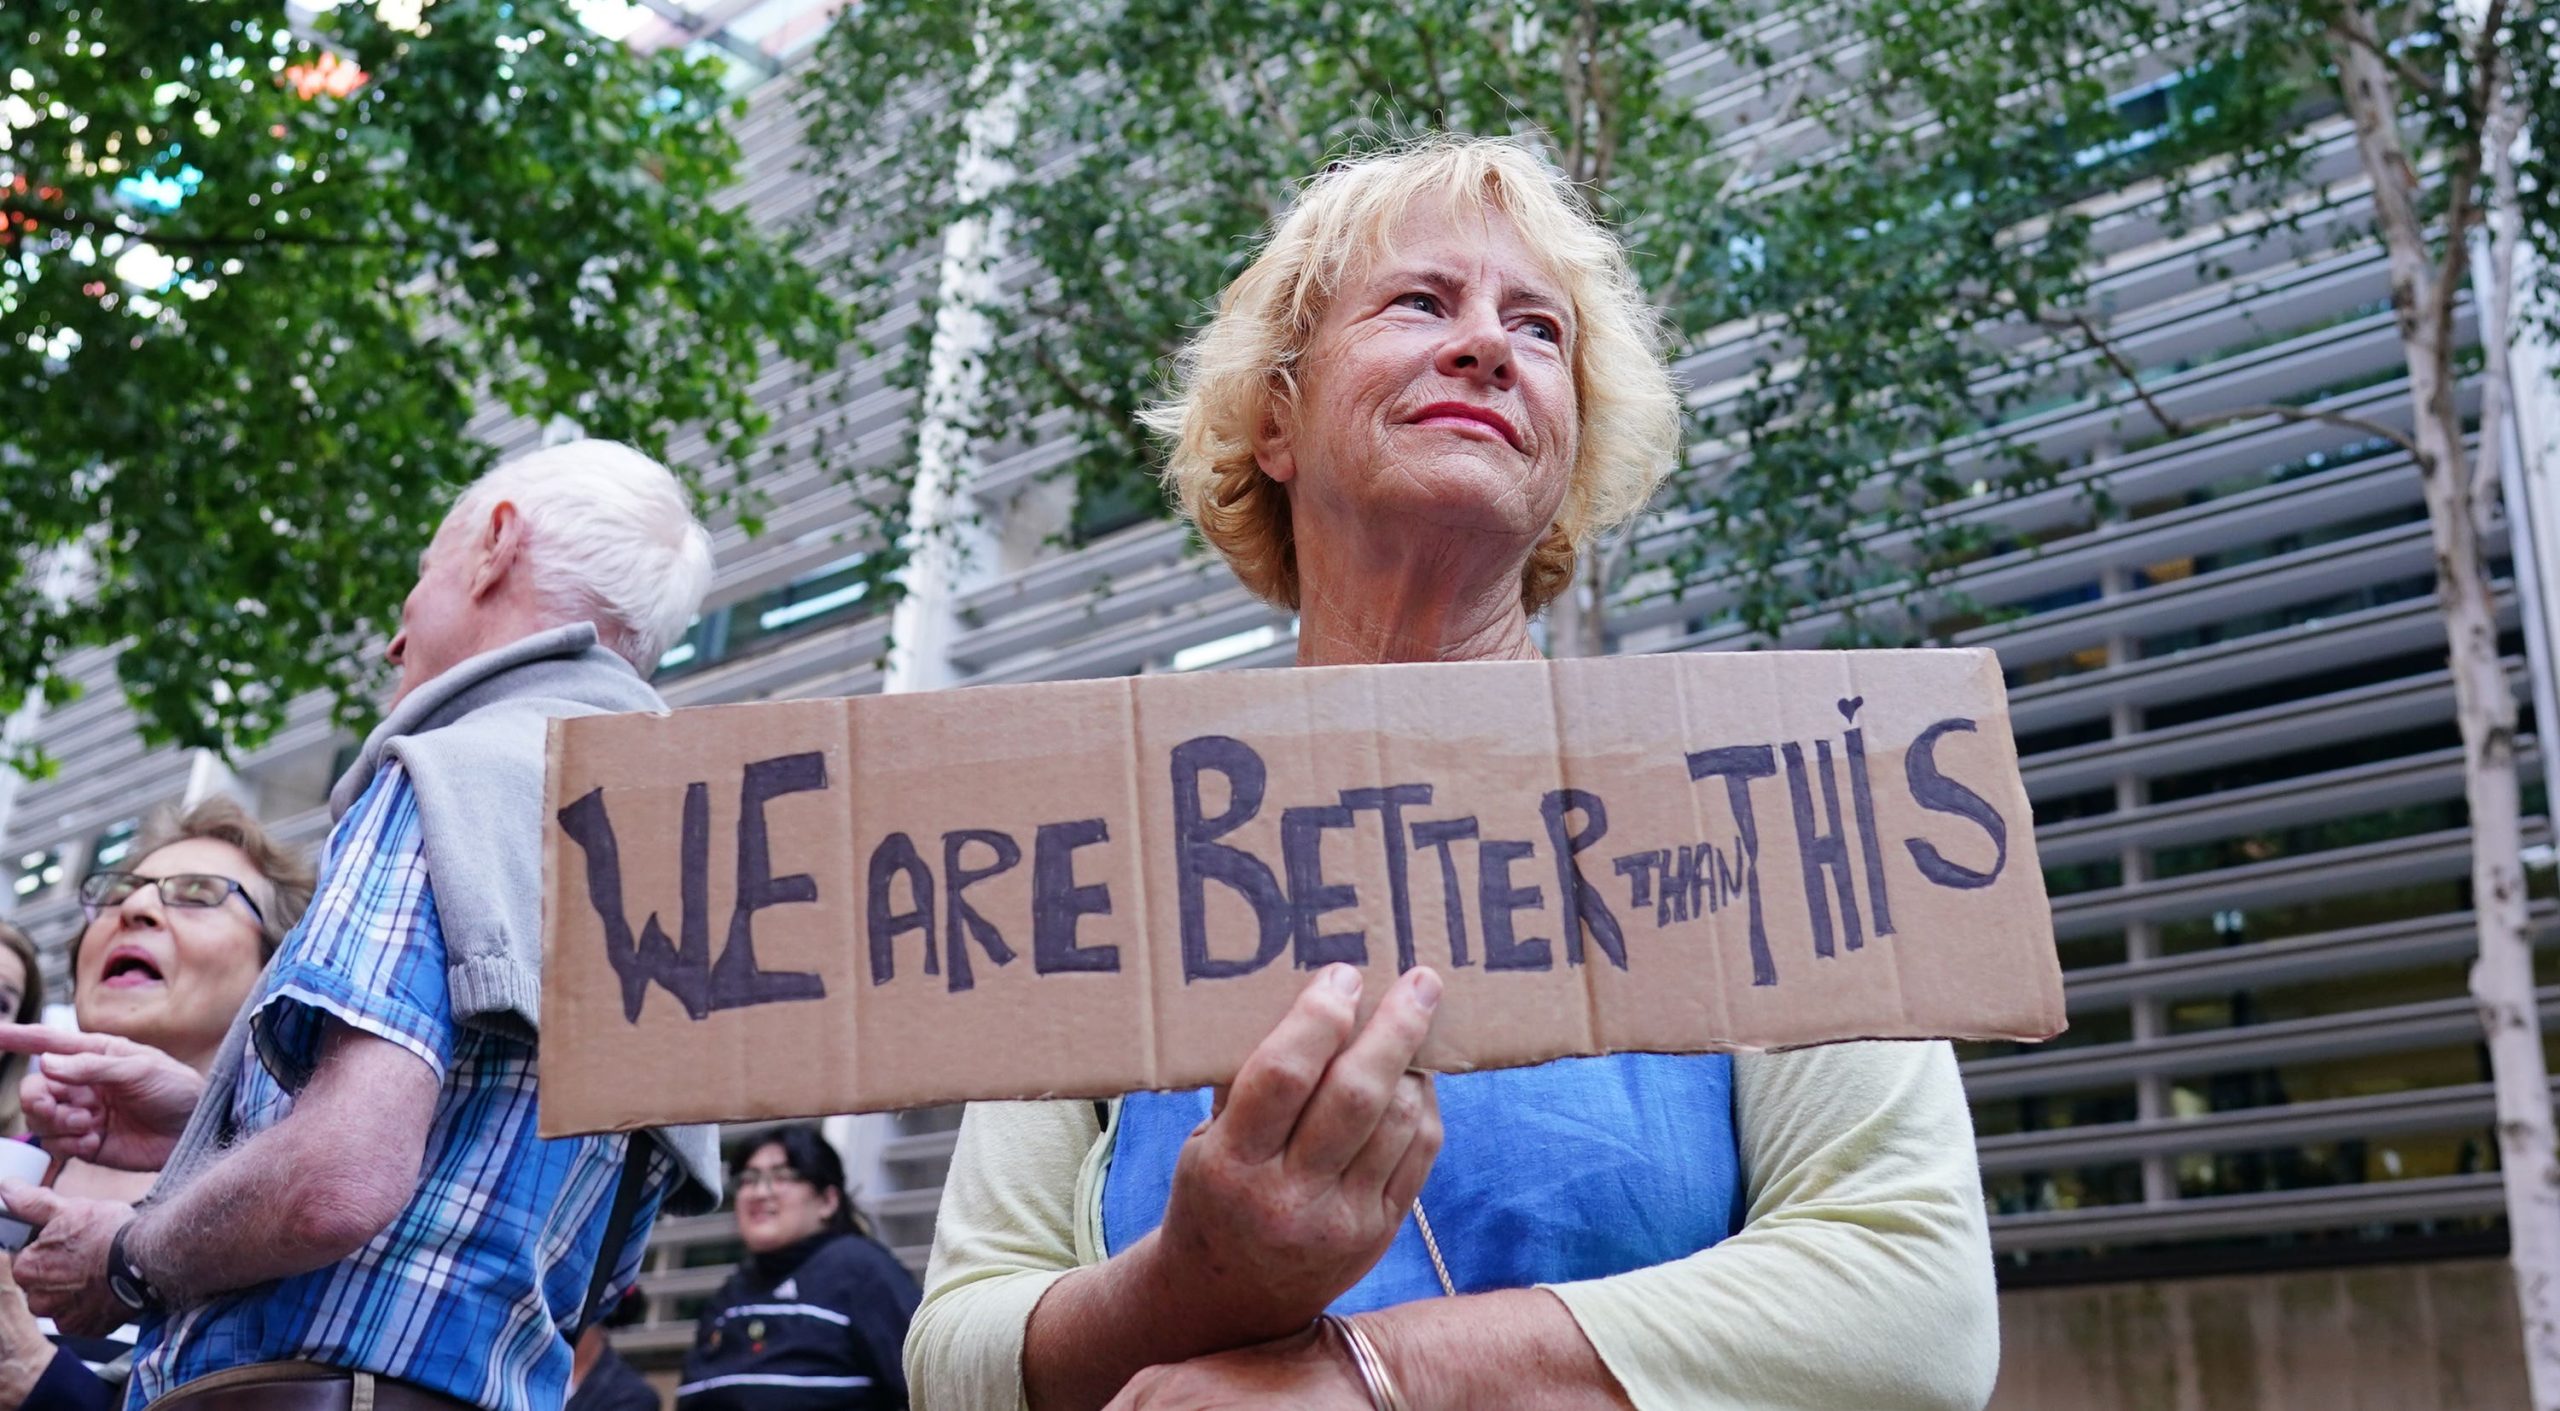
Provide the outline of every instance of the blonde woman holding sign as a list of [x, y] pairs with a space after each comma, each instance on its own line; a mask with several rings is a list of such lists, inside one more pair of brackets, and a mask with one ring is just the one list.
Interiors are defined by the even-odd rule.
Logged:
[[[1998, 1361], [1995, 1296], [1970, 1121], [1946, 1043], [1845, 1044], [1777, 1056], [1619, 1055], [1436, 1078], [1412, 1070], [1443, 989], [1430, 969], [1407, 972], [1360, 1025], [1360, 973], [1339, 965], [1317, 975], [1223, 1093], [1136, 1093], [1115, 1103], [978, 1103], [964, 1120], [906, 1361], [921, 1411], [1260, 1406], [1375, 1411], [1475, 1408], [1979, 1408]], [[1675, 456], [1679, 403], [1621, 249], [1544, 160], [1516, 142], [1439, 139], [1334, 167], [1310, 184], [1189, 352], [1181, 397], [1155, 418], [1175, 444], [1167, 476], [1184, 509], [1249, 588], [1299, 612], [1301, 665], [1533, 658], [1529, 618], [1569, 584], [1581, 549], [1641, 510]]]

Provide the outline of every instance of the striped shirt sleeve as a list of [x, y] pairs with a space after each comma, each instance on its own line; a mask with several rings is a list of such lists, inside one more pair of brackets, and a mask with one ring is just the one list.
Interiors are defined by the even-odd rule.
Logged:
[[448, 995], [445, 947], [426, 866], [416, 796], [397, 761], [385, 765], [337, 831], [335, 865], [303, 921], [273, 960], [251, 1024], [257, 1055], [282, 1088], [298, 1093], [312, 1075], [327, 1019], [406, 1049], [443, 1080], [453, 1063], [455, 1037]]

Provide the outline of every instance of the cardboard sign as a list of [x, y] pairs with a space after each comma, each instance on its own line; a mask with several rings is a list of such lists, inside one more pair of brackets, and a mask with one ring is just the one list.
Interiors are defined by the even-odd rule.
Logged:
[[554, 722], [550, 736], [541, 1130], [556, 1135], [673, 1122], [881, 1110], [967, 1099], [1105, 1095], [1226, 1081], [1319, 966], [1343, 960], [1369, 970], [1371, 1003], [1400, 969], [1429, 964], [1448, 982], [1424, 1065], [1450, 1072], [1606, 1052], [1756, 1050], [1862, 1037], [2048, 1038], [2064, 1024], [2058, 961], [1996, 658], [1978, 650], [1674, 655], [1570, 661], [1323, 668], [1101, 680], [732, 706]]

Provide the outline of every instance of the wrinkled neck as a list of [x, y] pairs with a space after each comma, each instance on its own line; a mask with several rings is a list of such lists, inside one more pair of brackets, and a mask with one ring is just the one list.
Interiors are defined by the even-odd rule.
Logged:
[[1539, 656], [1521, 598], [1521, 562], [1515, 545], [1480, 536], [1443, 534], [1424, 529], [1407, 535], [1361, 535], [1362, 543], [1301, 536], [1296, 546], [1300, 588], [1299, 665], [1534, 659]]

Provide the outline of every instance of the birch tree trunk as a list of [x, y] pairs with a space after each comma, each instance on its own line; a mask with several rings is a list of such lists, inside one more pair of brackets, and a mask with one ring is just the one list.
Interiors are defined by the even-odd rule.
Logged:
[[[2370, 10], [2350, 6], [2341, 22], [2354, 32], [2332, 45], [2363, 168], [2373, 181], [2377, 218], [2388, 256], [2392, 299], [2410, 376], [2416, 448], [2433, 541], [2439, 605], [2445, 622], [2461, 739], [2472, 843], [2472, 887], [2480, 950], [2469, 980], [2490, 1055], [2514, 1277], [2532, 1402], [2537, 1411], [2560, 1411], [2560, 1165], [2554, 1159], [2553, 1118], [2534, 982], [2521, 851], [2520, 797], [2516, 766], [2517, 707], [2499, 653], [2496, 611], [2482, 551], [2480, 494], [2463, 443], [2454, 367], [2453, 310], [2467, 261], [2464, 227], [2444, 232], [2448, 253], [2441, 260], [2430, 250], [2417, 170], [2398, 119], [2399, 102]], [[2467, 196], [2456, 196], [2454, 211], [2472, 206]]]

